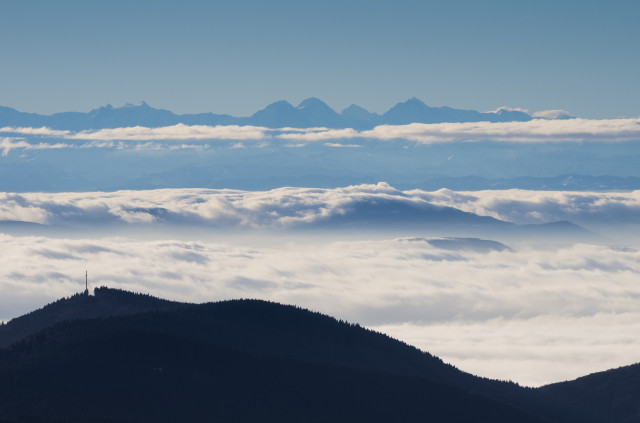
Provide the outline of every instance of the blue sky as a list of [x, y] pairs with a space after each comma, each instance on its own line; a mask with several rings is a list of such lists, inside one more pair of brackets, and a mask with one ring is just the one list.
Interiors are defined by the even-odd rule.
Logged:
[[47, 113], [70, 110], [84, 111], [108, 103], [119, 105], [140, 100], [181, 113], [207, 111], [245, 116], [280, 98], [294, 103], [315, 95], [339, 111], [353, 102], [378, 113], [414, 95], [430, 105], [489, 110], [502, 106], [521, 107], [531, 110], [564, 109], [583, 118], [632, 117], [640, 116], [640, 84], [637, 79], [640, 62], [637, 45], [640, 40], [640, 2], [634, 1], [359, 1], [81, 1], [3, 1], [0, 6], [0, 104], [25, 111]]

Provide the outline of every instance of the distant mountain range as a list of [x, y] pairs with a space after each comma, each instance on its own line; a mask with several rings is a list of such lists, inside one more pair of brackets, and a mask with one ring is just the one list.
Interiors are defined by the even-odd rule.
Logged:
[[[493, 112], [482, 112], [444, 107], [430, 107], [415, 97], [396, 105], [382, 115], [372, 113], [357, 105], [352, 105], [339, 113], [317, 98], [308, 98], [295, 107], [286, 101], [279, 101], [272, 104], [248, 117], [235, 117], [230, 115], [207, 113], [178, 115], [168, 110], [153, 108], [144, 102], [137, 104], [128, 104], [122, 107], [104, 106], [86, 113], [78, 112], [67, 112], [45, 115], [21, 112], [8, 107], [0, 107], [0, 127], [46, 127], [64, 130], [82, 130], [137, 126], [152, 127], [159, 127], [175, 125], [181, 123], [187, 125], [249, 125], [273, 128], [291, 127], [302, 128], [317, 127], [366, 129], [381, 125], [400, 125], [414, 123], [475, 122], [483, 121], [494, 122], [528, 121], [534, 118], [525, 112], [503, 108]], [[567, 114], [559, 118], [570, 118]]]
[[477, 377], [459, 370], [436, 357], [379, 333], [300, 308], [255, 300], [239, 300], [202, 304], [175, 303], [144, 295], [102, 287], [95, 290], [95, 295], [75, 294], [0, 326], [0, 422], [128, 422], [265, 421], [346, 422], [371, 421], [503, 422], [610, 423], [638, 422], [638, 364], [536, 389], [521, 387], [514, 383]]

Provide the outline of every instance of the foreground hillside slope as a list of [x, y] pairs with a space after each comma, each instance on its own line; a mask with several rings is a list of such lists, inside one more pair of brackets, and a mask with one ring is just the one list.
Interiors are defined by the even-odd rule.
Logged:
[[[511, 421], [600, 422], [603, 414], [588, 412], [598, 404], [591, 398], [605, 398], [617, 382], [603, 386], [586, 396], [577, 391], [568, 398], [565, 390], [523, 388], [513, 383], [490, 380], [467, 374], [431, 355], [381, 334], [301, 308], [254, 300], [240, 300], [203, 304], [186, 304], [100, 287], [93, 296], [78, 295], [56, 302], [0, 327], [0, 343], [10, 346], [0, 350], [0, 421], [153, 421], [197, 421], [217, 419], [221, 421]], [[632, 422], [635, 415], [623, 406], [607, 422]]]
[[[101, 288], [92, 296], [79, 295], [55, 303], [8, 323], [6, 330], [18, 323], [24, 328], [49, 316], [64, 320], [0, 350], [0, 421], [252, 421], [450, 421], [541, 422], [540, 418], [494, 399], [437, 381], [459, 372], [436, 358], [381, 335], [331, 318], [294, 307], [252, 300], [244, 300], [195, 305], [172, 303], [150, 297]], [[433, 373], [434, 379], [412, 374], [412, 364], [421, 365], [421, 372]], [[91, 308], [103, 317], [85, 319]], [[130, 315], [137, 306], [145, 312]], [[113, 302], [110, 313], [105, 302]], [[403, 356], [409, 359], [408, 363], [398, 359]]]
[[0, 388], [0, 407], [4, 421], [136, 421], [140, 422], [241, 421], [451, 421], [537, 422], [543, 421], [499, 402], [425, 379], [272, 357], [259, 357], [211, 343], [199, 342], [190, 338], [128, 327], [130, 318], [67, 322], [14, 347], [0, 351], [0, 376], [4, 382]]
[[601, 422], [635, 423], [640, 421], [640, 363], [580, 377], [576, 380], [553, 384], [540, 388], [547, 398], [563, 405], [569, 409], [581, 410], [585, 416], [589, 416]]

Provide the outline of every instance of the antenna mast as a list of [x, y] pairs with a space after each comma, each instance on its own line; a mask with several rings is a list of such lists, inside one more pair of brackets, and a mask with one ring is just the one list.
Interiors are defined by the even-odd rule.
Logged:
[[89, 294], [88, 287], [88, 271], [85, 271], [85, 286], [86, 288], [84, 294], [87, 295]]

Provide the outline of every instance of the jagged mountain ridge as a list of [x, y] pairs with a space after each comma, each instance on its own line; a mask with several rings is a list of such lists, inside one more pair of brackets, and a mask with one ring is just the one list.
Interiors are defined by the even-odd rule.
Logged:
[[76, 112], [65, 112], [48, 115], [21, 112], [8, 107], [0, 107], [0, 127], [47, 127], [63, 130], [81, 130], [136, 126], [155, 127], [175, 125], [179, 123], [190, 125], [250, 125], [274, 128], [291, 127], [304, 128], [315, 127], [367, 129], [380, 125], [396, 125], [416, 123], [471, 122], [485, 121], [494, 122], [527, 121], [534, 117], [524, 112], [507, 109], [500, 109], [494, 112], [482, 112], [444, 107], [430, 107], [416, 98], [399, 103], [382, 115], [372, 113], [357, 105], [351, 105], [339, 114], [321, 100], [311, 97], [294, 106], [286, 101], [277, 101], [248, 117], [236, 117], [225, 114], [204, 113], [178, 115], [168, 110], [153, 108], [144, 102], [117, 107], [109, 105], [92, 110], [88, 113]]

